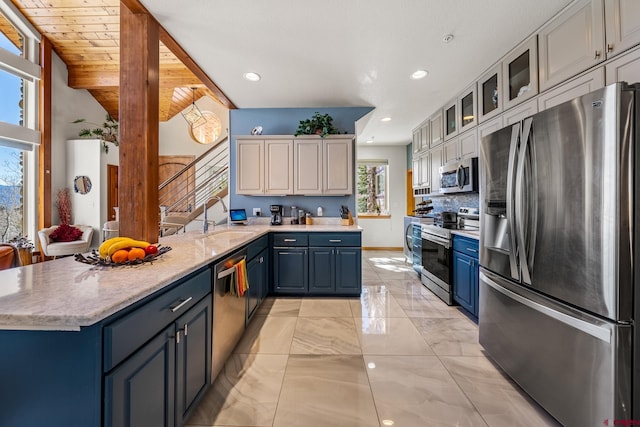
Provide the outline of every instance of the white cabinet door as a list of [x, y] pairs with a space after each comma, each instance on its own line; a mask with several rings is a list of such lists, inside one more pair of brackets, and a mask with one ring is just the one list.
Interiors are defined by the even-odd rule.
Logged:
[[293, 194], [293, 178], [294, 174], [293, 167], [293, 140], [265, 140], [265, 194], [284, 195]]
[[488, 135], [502, 128], [503, 126], [503, 117], [499, 116], [492, 120], [486, 122], [481, 125], [477, 127], [478, 135], [478, 141], [480, 142], [484, 136]]
[[475, 82], [470, 86], [464, 90], [458, 98], [458, 111], [459, 117], [458, 121], [459, 125], [459, 132], [461, 133], [476, 126], [478, 124], [477, 103], [477, 85]]
[[606, 38], [608, 56], [616, 55], [640, 42], [640, 1], [636, 0], [605, 0]]
[[443, 164], [443, 147], [441, 146], [430, 151], [430, 165], [431, 171], [430, 194], [440, 194], [440, 168]]
[[447, 141], [443, 146], [443, 164], [455, 163], [459, 160], [460, 156], [459, 151], [459, 139], [455, 137], [455, 139]]
[[463, 159], [470, 158], [478, 156], [478, 136], [477, 127], [464, 133], [459, 136], [459, 150], [460, 158]]
[[428, 121], [427, 121], [421, 126], [420, 131], [421, 151], [429, 148], [430, 127]]
[[502, 93], [502, 67], [500, 62], [498, 64], [481, 76], [477, 83], [478, 97], [478, 119], [480, 124], [500, 114], [503, 109], [503, 104], [502, 100], [504, 97]]
[[458, 99], [456, 98], [445, 104], [443, 109], [444, 129], [444, 140], [447, 141], [455, 137], [458, 133], [458, 119], [457, 107]]
[[420, 158], [414, 157], [412, 161], [412, 186], [415, 190], [415, 188], [420, 188], [422, 183], [421, 178], [421, 163]]
[[432, 148], [442, 143], [443, 141], [443, 122], [442, 109], [429, 118], [430, 134], [429, 147]]
[[429, 153], [425, 153], [420, 159], [420, 169], [421, 183], [421, 187], [429, 187], [430, 183], [430, 157]]
[[606, 83], [607, 85], [618, 82], [627, 82], [629, 83], [640, 82], [640, 47], [630, 52], [617, 58], [606, 65]]
[[323, 193], [322, 185], [323, 179], [323, 140], [312, 140], [306, 139], [304, 140], [294, 140], [294, 194], [310, 195], [313, 194], [318, 195]]
[[503, 122], [504, 126], [510, 125], [534, 114], [538, 112], [538, 103], [537, 99], [533, 99], [505, 112], [503, 115]]
[[412, 151], [414, 154], [419, 152], [422, 148], [423, 143], [421, 137], [422, 137], [421, 128], [420, 128], [413, 130], [412, 145]]
[[236, 162], [236, 193], [248, 195], [264, 194], [264, 140], [243, 140], [237, 139]]
[[507, 55], [502, 62], [503, 72], [503, 101], [505, 110], [515, 106], [537, 95], [538, 89], [537, 37], [535, 35], [516, 48]]
[[604, 87], [604, 67], [600, 67], [592, 71], [556, 87], [542, 94], [538, 98], [538, 110], [542, 111], [593, 91], [600, 88]]
[[352, 139], [325, 139], [324, 144], [324, 168], [325, 170], [323, 182], [324, 186], [324, 194], [348, 195], [353, 193], [353, 144]]
[[603, 0], [581, 0], [559, 15], [542, 28], [538, 34], [539, 50], [539, 68], [540, 90], [544, 91], [573, 76], [597, 64], [605, 59], [604, 44], [604, 19]]

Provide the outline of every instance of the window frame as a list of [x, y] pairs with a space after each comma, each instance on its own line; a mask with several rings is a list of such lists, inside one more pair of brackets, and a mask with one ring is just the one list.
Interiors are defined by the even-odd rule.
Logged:
[[[356, 212], [359, 217], [375, 217], [388, 218], [390, 217], [389, 178], [389, 163], [387, 159], [358, 159], [356, 163], [356, 169], [362, 166], [368, 167], [370, 166], [381, 167], [385, 167], [384, 180], [384, 187], [383, 191], [384, 205], [385, 209], [380, 208], [380, 212], [363, 212], [359, 210], [358, 201], [360, 195], [356, 188]], [[382, 191], [377, 190], [375, 195], [379, 195]], [[376, 188], [380, 183], [375, 182]], [[358, 172], [356, 172], [356, 177], [358, 177]]]

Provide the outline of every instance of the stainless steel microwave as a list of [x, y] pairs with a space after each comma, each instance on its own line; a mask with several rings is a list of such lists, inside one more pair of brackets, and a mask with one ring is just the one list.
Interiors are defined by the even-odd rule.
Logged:
[[462, 160], [458, 162], [439, 167], [440, 179], [440, 193], [478, 192], [478, 158], [475, 157]]

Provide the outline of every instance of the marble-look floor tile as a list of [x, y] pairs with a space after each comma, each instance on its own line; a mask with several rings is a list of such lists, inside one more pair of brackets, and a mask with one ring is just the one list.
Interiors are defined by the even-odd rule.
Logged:
[[372, 354], [379, 355], [432, 355], [434, 354], [409, 318], [354, 318], [363, 354], [368, 355]]
[[450, 356], [483, 356], [484, 352], [482, 347], [478, 341], [478, 328], [471, 320], [462, 318], [411, 318], [420, 333], [437, 355]]
[[240, 341], [233, 352], [238, 353], [255, 353], [278, 354], [289, 354], [295, 328], [297, 321], [297, 317], [261, 316], [255, 315], [245, 331]]
[[298, 317], [302, 298], [281, 298], [269, 297], [264, 300], [256, 313], [258, 315], [279, 316], [292, 317], [290, 316]]
[[301, 317], [351, 317], [350, 299], [346, 298], [307, 298], [302, 300], [299, 315]]
[[399, 317], [407, 317], [404, 311], [390, 294], [384, 286], [363, 286], [360, 298], [355, 300], [350, 300], [351, 310], [354, 318], [376, 318]]
[[392, 296], [398, 303], [409, 317], [443, 318], [460, 318], [464, 316], [455, 308], [449, 307], [440, 301], [432, 301], [422, 295], [404, 295], [392, 294]]
[[450, 373], [487, 422], [492, 427], [508, 427], [516, 425], [525, 427], [560, 426], [557, 422], [528, 396], [486, 357], [466, 357], [444, 356], [440, 358]]
[[291, 355], [289, 360], [273, 425], [275, 427], [367, 427], [380, 426], [362, 356], [297, 356]]
[[354, 320], [352, 317], [324, 318], [300, 317], [296, 325], [290, 352], [292, 354], [361, 354], [361, 350], [357, 336]]
[[376, 406], [380, 420], [391, 420], [394, 426], [461, 426], [478, 427], [486, 425], [482, 418], [436, 356], [375, 356], [365, 355], [365, 360]]
[[289, 355], [262, 355], [232, 354], [212, 386], [200, 402], [187, 422], [187, 426], [272, 426], [287, 362]]

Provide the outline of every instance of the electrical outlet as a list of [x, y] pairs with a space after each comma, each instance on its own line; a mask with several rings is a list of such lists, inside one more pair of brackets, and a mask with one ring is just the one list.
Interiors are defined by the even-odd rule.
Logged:
[[261, 214], [261, 208], [253, 208], [253, 216], [260, 216]]

